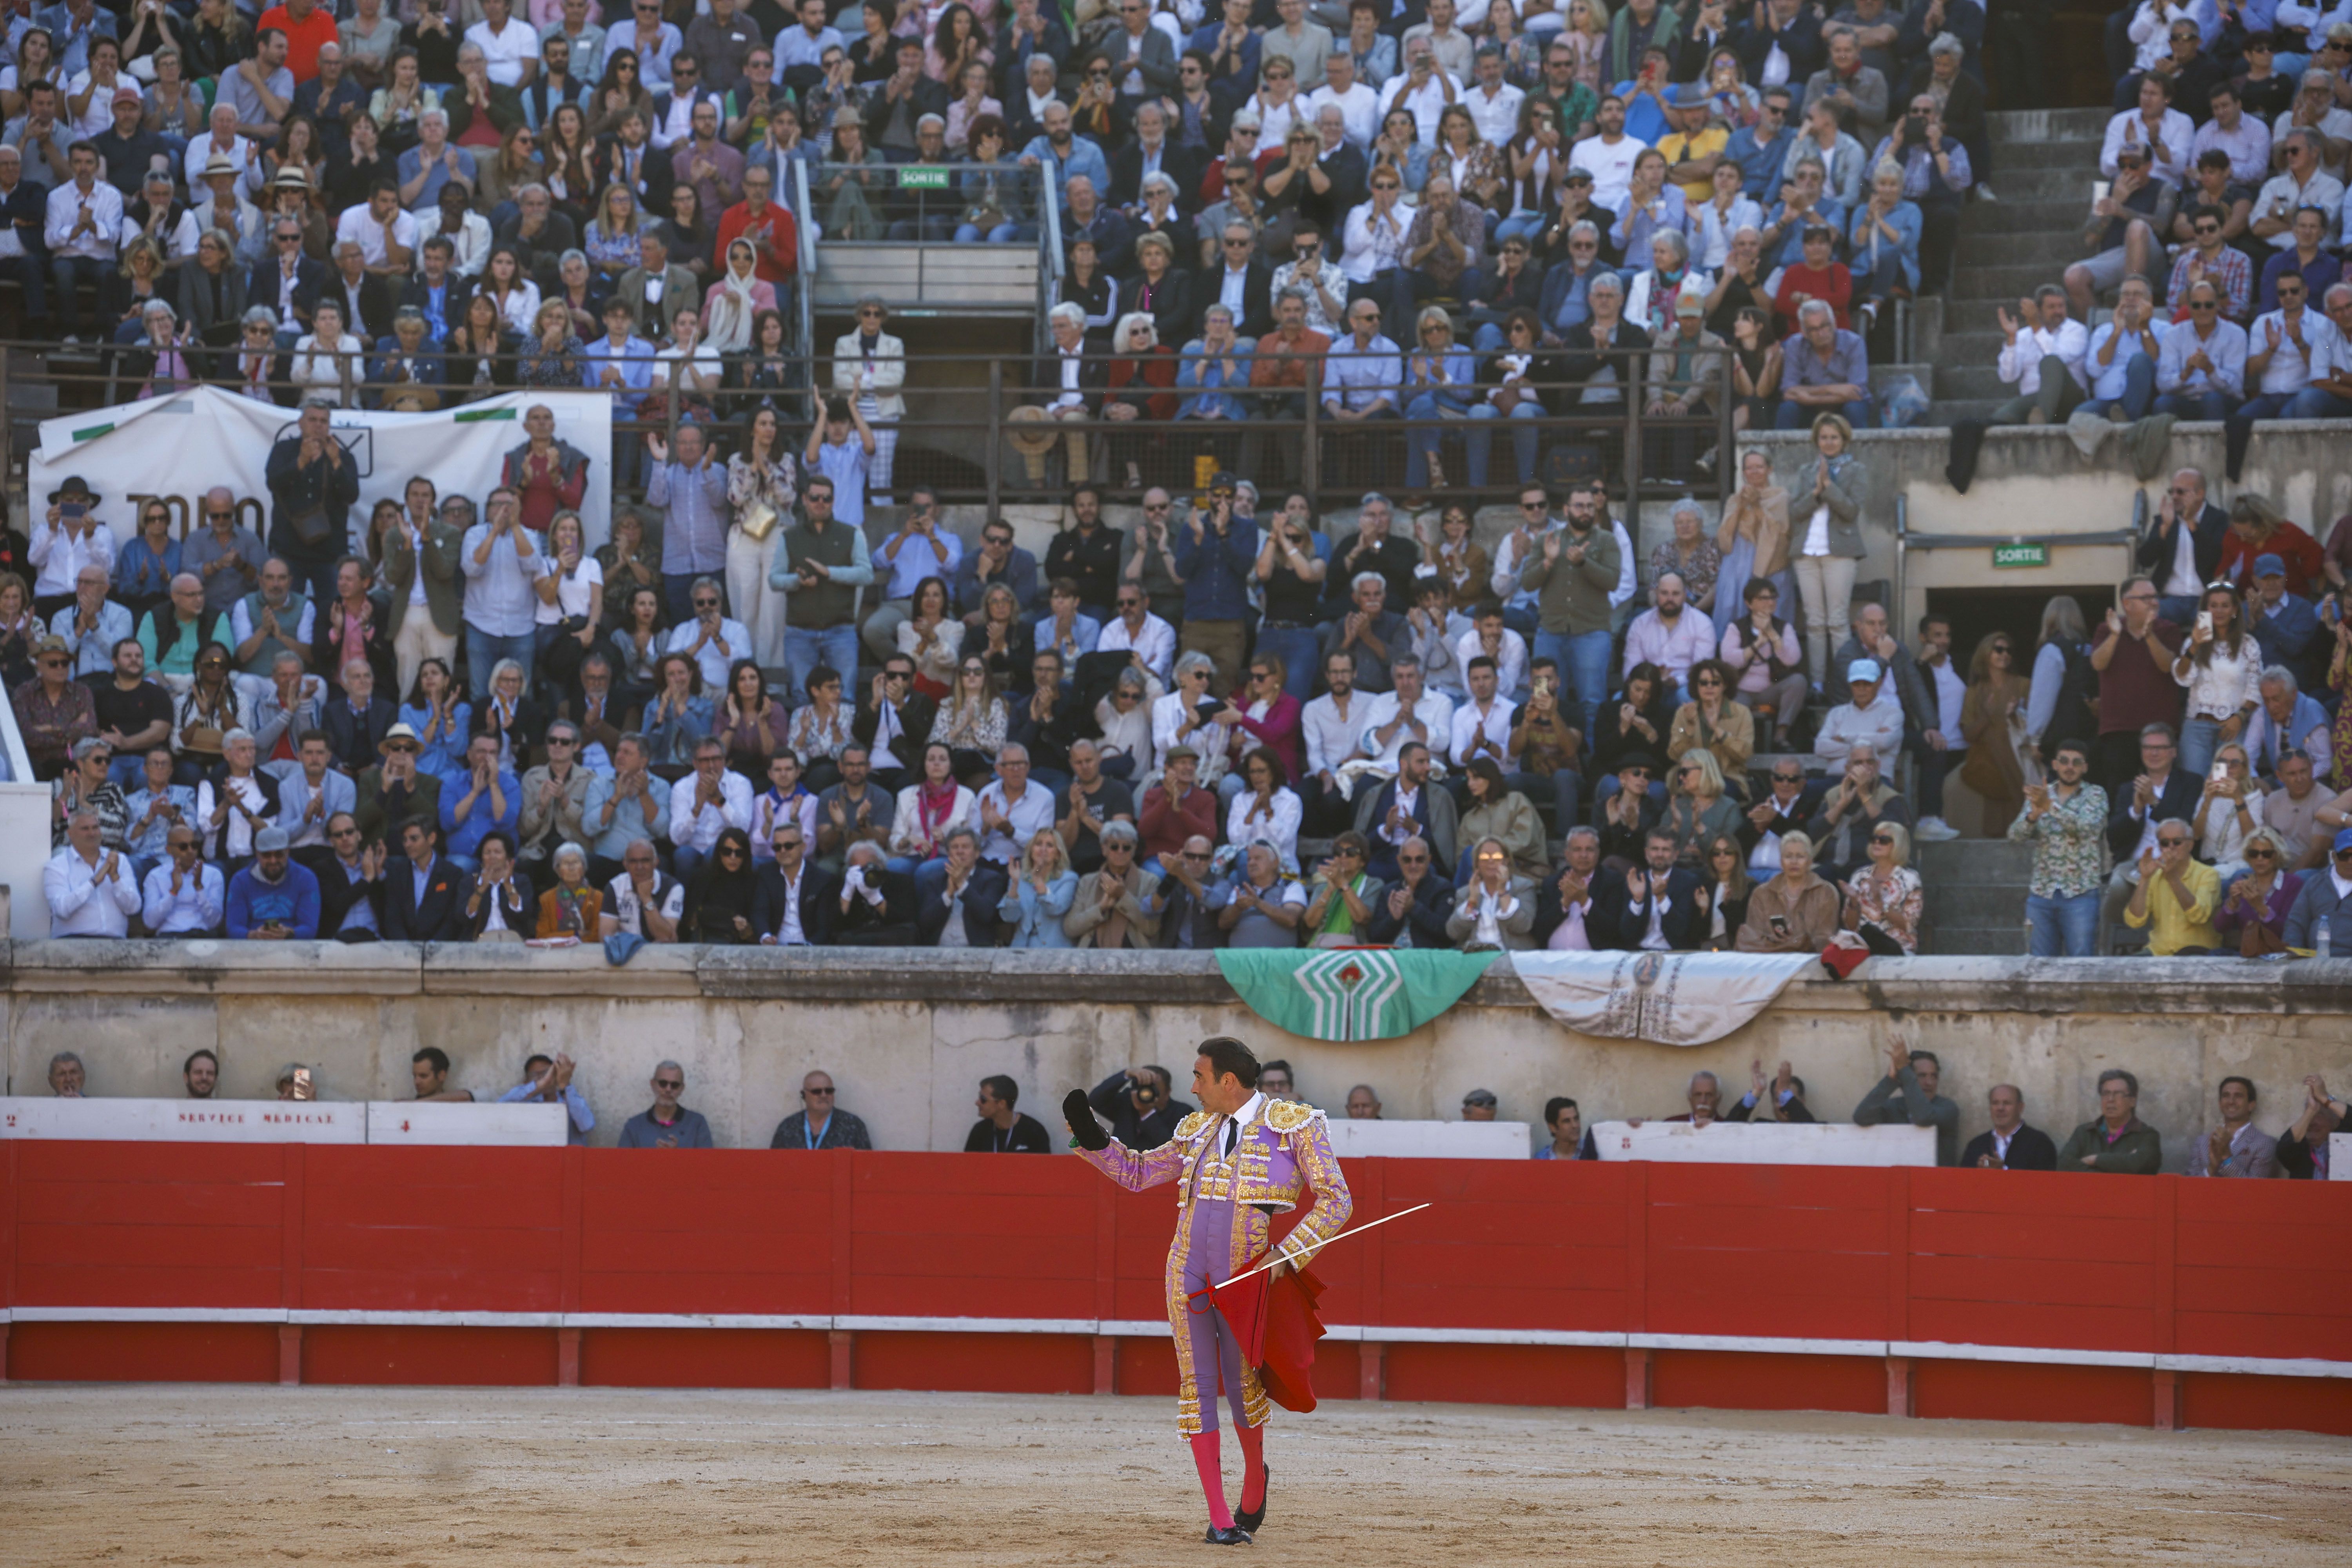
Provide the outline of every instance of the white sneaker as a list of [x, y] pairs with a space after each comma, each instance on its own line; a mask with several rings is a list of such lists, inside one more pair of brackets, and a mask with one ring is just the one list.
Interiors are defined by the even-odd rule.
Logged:
[[1938, 816], [1931, 816], [1922, 819], [1913, 830], [1913, 838], [1931, 842], [1940, 842], [1957, 839], [1962, 836]]
[[1974, 187], [1978, 199], [1988, 202], [1997, 202], [1998, 198], [1993, 189], [1988, 184], [1979, 184]]

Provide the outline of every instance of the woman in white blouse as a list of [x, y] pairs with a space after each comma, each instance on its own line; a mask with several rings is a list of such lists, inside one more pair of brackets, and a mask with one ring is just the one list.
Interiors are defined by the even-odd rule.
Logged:
[[289, 359], [288, 375], [296, 389], [298, 405], [310, 396], [322, 396], [337, 407], [357, 407], [359, 385], [364, 376], [363, 357], [366, 345], [346, 331], [341, 306], [321, 299], [313, 311], [313, 332], [299, 338]]
[[976, 797], [972, 791], [957, 783], [952, 773], [952, 752], [944, 742], [933, 742], [923, 751], [921, 780], [900, 790], [896, 799], [889, 844], [888, 869], [910, 875], [923, 863], [944, 857], [948, 835], [961, 827], [979, 831]]
[[536, 318], [541, 303], [541, 289], [523, 269], [518, 251], [513, 247], [501, 245], [492, 250], [481, 278], [480, 289], [498, 307], [506, 328], [529, 339], [538, 336]]
[[2172, 662], [2172, 677], [2188, 691], [2177, 763], [2193, 777], [2207, 773], [2221, 742], [2237, 740], [2259, 703], [2260, 646], [2244, 626], [2238, 593], [2227, 583], [2213, 583], [2205, 588], [2190, 637]]
[[1285, 874], [1297, 875], [1297, 843], [1303, 806], [1297, 794], [1286, 785], [1281, 763], [1270, 748], [1257, 747], [1243, 759], [1240, 773], [1243, 787], [1232, 795], [1227, 808], [1226, 840], [1231, 845], [1243, 847], [1262, 841], [1276, 851]]
[[1214, 675], [1214, 663], [1205, 655], [1195, 651], [1178, 658], [1174, 671], [1176, 689], [1158, 700], [1152, 707], [1152, 740], [1155, 752], [1163, 758], [1171, 748], [1180, 743], [1191, 747], [1198, 755], [1197, 784], [1214, 789], [1228, 772], [1231, 727], [1208, 716], [1220, 710], [1208, 698]]
[[1101, 734], [1098, 743], [1104, 774], [1130, 781], [1139, 791], [1156, 770], [1156, 754], [1153, 735], [1151, 683], [1142, 671], [1131, 667], [1120, 671], [1111, 692], [1097, 701], [1095, 716]]

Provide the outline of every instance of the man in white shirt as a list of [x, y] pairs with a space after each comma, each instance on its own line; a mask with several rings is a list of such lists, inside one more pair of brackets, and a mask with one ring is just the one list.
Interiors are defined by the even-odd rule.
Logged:
[[1815, 756], [1818, 772], [1842, 773], [1849, 752], [1857, 743], [1868, 743], [1882, 754], [1892, 756], [1901, 748], [1904, 721], [1900, 704], [1894, 693], [1885, 689], [1884, 670], [1875, 658], [1853, 659], [1847, 668], [1850, 702], [1831, 709], [1822, 720], [1816, 737]]
[[1177, 637], [1170, 624], [1149, 610], [1149, 597], [1139, 584], [1124, 581], [1118, 588], [1115, 606], [1118, 613], [1102, 627], [1095, 646], [1097, 652], [1129, 652], [1132, 662], [1166, 686], [1171, 682]]
[[1354, 663], [1351, 654], [1336, 651], [1325, 660], [1326, 695], [1312, 700], [1300, 710], [1307, 775], [1298, 784], [1309, 827], [1332, 832], [1344, 830], [1351, 818], [1346, 794], [1338, 778], [1338, 769], [1356, 753], [1369, 719], [1370, 698], [1354, 693]]
[[2066, 291], [2055, 283], [2040, 287], [2031, 300], [2020, 300], [2018, 314], [2012, 317], [2005, 307], [1997, 309], [1997, 318], [2005, 341], [1996, 362], [2000, 381], [2016, 387], [2017, 394], [1990, 415], [1990, 424], [2062, 425], [2088, 391], [2085, 366], [2090, 337], [2084, 325], [2069, 318]]
[[776, 824], [771, 831], [772, 859], [760, 869], [757, 910], [761, 945], [789, 946], [813, 944], [824, 934], [821, 930], [813, 934], [802, 917], [803, 896], [810, 889], [806, 829], [795, 820], [786, 819]]
[[1472, 39], [1456, 26], [1457, 9], [1456, 0], [1430, 0], [1426, 7], [1426, 20], [1403, 31], [1400, 42], [1409, 60], [1412, 45], [1424, 39], [1430, 46], [1437, 67], [1458, 81], [1468, 79], [1471, 70], [1474, 47]]
[[1381, 94], [1357, 79], [1354, 57], [1345, 53], [1327, 54], [1322, 64], [1324, 84], [1306, 96], [1306, 108], [1317, 115], [1326, 106], [1335, 107], [1341, 112], [1346, 142], [1360, 152], [1367, 152], [1377, 134], [1381, 110]]
[[1545, 944], [1549, 952], [1595, 951], [1615, 946], [1607, 918], [1595, 921], [1596, 893], [1606, 886], [1599, 870], [1600, 838], [1596, 830], [1589, 826], [1572, 827], [1564, 837], [1564, 868], [1555, 885], [1562, 918]]
[[1433, 148], [1437, 144], [1437, 123], [1445, 108], [1462, 100], [1461, 80], [1439, 66], [1429, 37], [1426, 31], [1402, 45], [1406, 67], [1390, 80], [1381, 93], [1381, 113], [1383, 120], [1391, 110], [1402, 108], [1413, 114], [1421, 143]]
[[2279, 308], [2257, 317], [2250, 331], [2244, 374], [2244, 387], [2252, 395], [2236, 410], [2235, 418], [2249, 421], [2286, 417], [2289, 405], [2311, 384], [2351, 367], [2345, 344], [2331, 320], [2312, 306], [2304, 278], [2292, 270], [2281, 272], [2274, 285]]
[[247, 198], [257, 198], [262, 189], [263, 168], [257, 143], [238, 134], [236, 111], [229, 103], [216, 103], [210, 113], [208, 133], [193, 139], [187, 147], [184, 168], [187, 188], [193, 193], [205, 188], [205, 168], [215, 156], [226, 158], [237, 172], [237, 187]]
[[2155, 315], [2151, 285], [2146, 279], [2131, 276], [2120, 287], [2114, 314], [2088, 335], [2083, 366], [2088, 379], [2089, 405], [2095, 412], [2112, 417], [2119, 413], [2126, 421], [2134, 421], [2147, 414], [2155, 397], [2155, 369], [2169, 323]]
[[655, 942], [676, 942], [677, 922], [682, 917], [684, 883], [660, 871], [656, 846], [650, 840], [639, 838], [627, 844], [623, 859], [624, 872], [610, 881], [606, 908], [618, 931]]
[[1592, 203], [1611, 212], [1622, 212], [1636, 159], [1649, 144], [1624, 132], [1625, 109], [1622, 100], [1612, 94], [1602, 97], [1596, 117], [1597, 133], [1576, 143], [1570, 153], [1570, 167], [1587, 169], [1593, 175]]
[[1030, 759], [1025, 746], [1009, 742], [999, 752], [996, 777], [979, 794], [977, 808], [983, 837], [981, 850], [982, 858], [1008, 870], [1019, 865], [1032, 837], [1055, 824], [1055, 801], [1047, 791], [1030, 783]]
[[1454, 648], [1456, 665], [1466, 673], [1472, 660], [1482, 656], [1491, 660], [1496, 668], [1496, 689], [1516, 700], [1521, 700], [1528, 689], [1528, 650], [1525, 637], [1507, 626], [1501, 605], [1490, 600], [1479, 607], [1471, 628], [1457, 637]]
[[715, 579], [707, 576], [696, 578], [689, 590], [693, 618], [673, 628], [664, 652], [683, 653], [695, 659], [701, 671], [706, 688], [714, 692], [727, 691], [730, 668], [738, 658], [751, 656], [751, 636], [742, 623], [723, 615], [720, 586]]
[[750, 781], [725, 766], [726, 747], [715, 737], [707, 737], [695, 746], [694, 771], [672, 784], [669, 826], [674, 847], [673, 863], [680, 881], [689, 881], [709, 856], [722, 831], [730, 826], [749, 832], [751, 825], [752, 798]]
[[1395, 775], [1402, 748], [1415, 742], [1432, 749], [1433, 772], [1444, 771], [1435, 756], [1440, 748], [1451, 747], [1454, 712], [1451, 700], [1443, 693], [1424, 689], [1424, 672], [1417, 657], [1402, 653], [1391, 664], [1393, 690], [1372, 697], [1366, 707], [1364, 723], [1352, 762], [1344, 763], [1340, 773], [1377, 781]]
[[1473, 58], [1474, 80], [1465, 99], [1482, 140], [1499, 148], [1508, 146], [1517, 135], [1518, 113], [1525, 98], [1524, 91], [1505, 79], [1502, 51], [1491, 42], [1479, 45]]
[[1445, 754], [1455, 773], [1454, 783], [1457, 802], [1467, 800], [1467, 791], [1460, 777], [1474, 759], [1484, 754], [1507, 775], [1511, 773], [1507, 752], [1516, 704], [1498, 693], [1496, 665], [1491, 658], [1477, 653], [1466, 664], [1467, 700], [1454, 709]]
[[357, 244], [369, 271], [404, 276], [408, 272], [418, 241], [418, 220], [401, 207], [397, 186], [387, 176], [370, 195], [368, 202], [346, 207], [338, 219], [335, 238], [338, 247], [346, 242]]
[[467, 29], [464, 37], [481, 50], [487, 63], [488, 79], [496, 84], [520, 89], [529, 85], [537, 73], [540, 39], [531, 26], [512, 19], [509, 0], [478, 0], [484, 19]]
[[828, 24], [828, 14], [824, 0], [803, 0], [797, 10], [799, 25], [778, 31], [774, 42], [777, 70], [787, 73], [797, 68], [818, 68], [827, 47], [846, 47], [842, 33]]
[[[83, 574], [93, 567], [110, 583], [117, 544], [111, 530], [100, 519], [95, 503], [98, 499], [79, 476], [69, 476], [49, 498], [49, 510], [58, 515], [35, 522], [28, 557], [37, 570], [33, 589], [37, 602], [63, 601], [78, 594]], [[62, 508], [70, 505], [81, 508], [80, 516], [67, 516]]]
[[220, 931], [225, 915], [225, 881], [219, 869], [202, 861], [199, 838], [194, 827], [175, 824], [166, 840], [168, 858], [149, 871], [142, 888], [142, 918], [149, 934], [159, 937], [210, 935]]
[[[114, 269], [123, 212], [121, 194], [112, 184], [97, 180], [98, 153], [88, 142], [77, 142], [68, 155], [71, 177], [48, 194], [44, 233], [51, 261], [51, 277], [58, 322], [67, 343], [78, 343], [82, 313], [79, 287], [85, 281], [100, 289]], [[92, 310], [92, 328], [103, 330], [102, 310]]]
[[1777, 874], [1780, 868], [1780, 841], [1784, 833], [1801, 831], [1811, 819], [1812, 803], [1807, 799], [1807, 778], [1801, 760], [1784, 757], [1774, 762], [1769, 776], [1769, 795], [1748, 809], [1738, 835], [1748, 847], [1748, 865], [1752, 879], [1760, 882]]
[[2151, 177], [2179, 188], [2192, 167], [2194, 126], [2188, 115], [2171, 105], [2172, 79], [2151, 71], [2142, 78], [2137, 107], [2114, 115], [2105, 131], [2099, 167], [2101, 174], [2112, 181], [2118, 170], [2116, 155], [2126, 145], [2141, 145], [2149, 151]]
[[141, 894], [130, 862], [117, 850], [102, 848], [100, 817], [95, 810], [77, 810], [67, 822], [67, 847], [47, 861], [43, 873], [43, 890], [51, 917], [50, 937], [91, 936], [122, 939], [128, 935], [130, 917], [142, 910]]

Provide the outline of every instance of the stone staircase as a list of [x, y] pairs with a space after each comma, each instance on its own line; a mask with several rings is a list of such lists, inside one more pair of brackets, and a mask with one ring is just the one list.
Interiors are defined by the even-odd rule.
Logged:
[[2001, 112], [1990, 115], [1996, 201], [1972, 201], [1964, 211], [1950, 290], [1944, 300], [1923, 301], [1913, 355], [1936, 364], [1931, 420], [1941, 426], [1961, 417], [1983, 417], [2010, 395], [1998, 379], [1995, 363], [2002, 342], [1995, 310], [2009, 307], [2043, 283], [2060, 282], [2066, 266], [2083, 257], [2080, 238], [2109, 111], [2101, 108]]
[[1924, 882], [1924, 937], [1920, 951], [1940, 955], [2019, 955], [2026, 952], [2025, 906], [2033, 846], [2000, 839], [1961, 839], [1935, 843], [1915, 842], [1913, 860]]

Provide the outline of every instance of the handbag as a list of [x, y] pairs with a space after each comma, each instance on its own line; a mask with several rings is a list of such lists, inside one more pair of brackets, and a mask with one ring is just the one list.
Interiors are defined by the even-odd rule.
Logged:
[[738, 521], [743, 532], [754, 542], [764, 542], [774, 529], [780, 515], [777, 508], [764, 499], [754, 499], [738, 512]]

